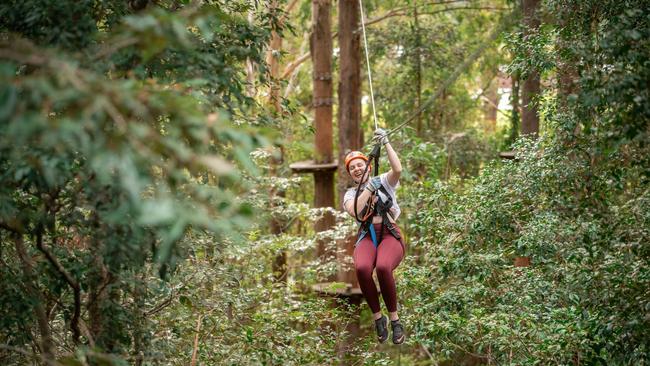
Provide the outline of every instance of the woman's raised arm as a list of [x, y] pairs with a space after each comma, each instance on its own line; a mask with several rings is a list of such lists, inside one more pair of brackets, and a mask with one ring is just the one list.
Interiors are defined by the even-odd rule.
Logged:
[[398, 156], [394, 149], [392, 147], [388, 139], [386, 132], [382, 129], [377, 129], [374, 134], [375, 136], [374, 138], [382, 143], [386, 150], [388, 160], [391, 167], [390, 171], [387, 174], [387, 179], [388, 183], [392, 186], [396, 186], [398, 182], [401, 175], [402, 170], [402, 166]]

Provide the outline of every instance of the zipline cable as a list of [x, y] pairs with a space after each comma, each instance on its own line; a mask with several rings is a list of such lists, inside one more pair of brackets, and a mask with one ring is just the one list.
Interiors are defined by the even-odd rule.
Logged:
[[378, 126], [376, 111], [374, 98], [374, 94], [372, 80], [370, 63], [369, 59], [367, 39], [366, 35], [365, 20], [363, 8], [362, 0], [359, 0], [359, 4], [361, 19], [363, 39], [364, 39], [364, 47], [366, 59], [367, 68], [369, 83], [370, 94], [374, 121], [375, 130], [377, 130]]
[[[372, 213], [373, 209], [368, 206], [366, 210], [363, 214], [364, 216], [361, 220], [358, 213], [357, 204], [363, 182], [363, 178], [367, 174], [369, 174], [370, 163], [375, 160], [374, 175], [378, 175], [379, 156], [381, 145], [378, 141], [369, 156], [369, 160], [361, 179], [358, 184], [355, 194], [354, 203], [353, 201], [355, 219], [360, 222], [365, 222]], [[365, 25], [365, 19], [362, 0], [359, 0], [359, 5], [361, 20], [362, 30], [366, 60], [368, 78], [375, 130], [378, 128], [378, 123], [374, 98], [374, 94], [368, 48]], [[371, 207], [373, 200], [371, 197]]]

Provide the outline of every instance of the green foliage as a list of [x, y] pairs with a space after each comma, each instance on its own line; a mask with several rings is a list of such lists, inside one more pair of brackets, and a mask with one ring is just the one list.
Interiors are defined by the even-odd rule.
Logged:
[[[411, 1], [407, 6], [395, 4], [393, 12], [404, 16], [389, 19], [373, 28], [369, 28], [369, 49], [379, 116], [387, 126], [394, 126], [410, 116], [436, 92], [438, 87], [451, 75], [454, 70], [483, 40], [485, 29], [499, 23], [498, 13], [490, 11], [506, 9], [497, 7], [474, 7], [472, 3], [446, 7], [443, 3], [432, 3]], [[419, 122], [422, 126], [419, 136], [435, 141], [440, 133], [457, 132], [463, 131], [476, 120], [477, 104], [472, 96], [471, 79], [474, 74], [470, 71], [457, 83], [448, 88], [432, 107], [420, 116], [421, 121], [414, 121], [410, 126], [415, 128]], [[482, 66], [495, 68], [501, 56], [491, 52]], [[494, 78], [496, 71], [488, 70], [494, 74], [489, 77]]]
[[[177, 244], [189, 230], [212, 232], [214, 246], [241, 244], [241, 232], [248, 226], [251, 208], [236, 197], [246, 189], [240, 171], [255, 168], [247, 153], [266, 141], [249, 127], [232, 123], [232, 116], [253, 105], [243, 96], [242, 61], [262, 62], [262, 51], [272, 17], [256, 25], [245, 20], [246, 7], [220, 7], [218, 2], [191, 5], [176, 11], [158, 7], [114, 21], [116, 3], [56, 4], [66, 17], [58, 17], [49, 2], [33, 1], [15, 9], [3, 3], [3, 30], [22, 34], [3, 34], [0, 46], [0, 222], [2, 230], [2, 307], [12, 310], [2, 318], [1, 343], [20, 349], [46, 335], [44, 327], [55, 330], [54, 347], [40, 351], [58, 356], [74, 349], [78, 356], [111, 363], [149, 356], [152, 330], [147, 314], [158, 305], [146, 303], [147, 294], [165, 293], [165, 288], [147, 281], [153, 271], [166, 278], [185, 255]], [[96, 4], [98, 14], [82, 7]], [[82, 14], [80, 26], [69, 19]], [[27, 18], [15, 16], [20, 9], [26, 10]], [[29, 276], [29, 266], [35, 266], [36, 276]], [[26, 361], [4, 355], [3, 360]], [[54, 321], [43, 319], [44, 310]], [[80, 293], [78, 302], [72, 290]]]
[[[585, 179], [591, 168], [578, 159], [568, 159], [564, 151], [549, 149], [540, 154], [537, 147], [531, 146], [520, 157], [520, 162], [486, 168], [473, 189], [466, 194], [457, 195], [442, 185], [434, 187], [436, 193], [431, 195], [431, 188], [424, 185], [415, 199], [425, 203], [412, 220], [417, 239], [413, 244], [424, 255], [411, 267], [404, 297], [415, 321], [418, 340], [440, 354], [455, 355], [460, 349], [478, 353], [495, 361], [523, 364], [569, 363], [578, 356], [584, 363], [629, 364], [647, 360], [646, 316], [648, 303], [643, 294], [650, 281], [647, 254], [640, 244], [648, 240], [648, 218], [633, 212], [645, 212], [648, 191], [634, 188], [630, 191], [613, 187], [607, 174], [591, 178], [591, 183], [600, 186], [589, 197], [585, 196]], [[512, 268], [514, 256], [530, 256], [534, 266], [524, 269]], [[632, 184], [638, 177], [632, 174], [625, 179]], [[628, 201], [620, 195], [631, 195]]]
[[14, 33], [20, 34], [42, 45], [53, 46], [58, 46], [68, 50], [77, 50], [92, 44], [100, 26], [109, 27], [117, 22], [120, 17], [128, 12], [126, 0], [122, 2], [103, 0], [87, 0], [72, 2], [66, 1], [36, 0], [21, 1], [9, 0], [0, 5], [0, 29]]
[[[400, 156], [406, 166], [402, 180], [408, 184], [412, 181], [416, 181], [424, 175], [430, 180], [448, 180], [458, 178], [464, 181], [477, 175], [485, 162], [492, 159], [497, 153], [483, 140], [486, 139], [474, 132], [458, 133], [446, 135], [441, 144], [422, 140], [416, 137], [409, 137], [404, 134], [396, 138], [395, 145], [399, 144]], [[388, 164], [387, 160], [381, 164]]]
[[[580, 61], [573, 95], [563, 95], [562, 84], [539, 101], [548, 132], [538, 143], [522, 141], [517, 145], [518, 161], [488, 165], [466, 192], [458, 192], [452, 185], [436, 183], [434, 178], [416, 184], [409, 196], [411, 244], [421, 256], [413, 259], [406, 273], [406, 284], [402, 297], [415, 327], [415, 341], [427, 345], [432, 354], [459, 364], [473, 357], [482, 362], [514, 364], [598, 364], [637, 365], [649, 363], [648, 322], [650, 271], [647, 244], [649, 238], [647, 158], [648, 107], [647, 90], [640, 80], [647, 80], [647, 43], [637, 36], [649, 31], [647, 4], [578, 2], [549, 2], [547, 11], [554, 11], [560, 20], [554, 29], [543, 30], [554, 37], [542, 41], [512, 40], [521, 57], [514, 60], [521, 72], [540, 63], [520, 64], [522, 54], [544, 55], [552, 44], [568, 46], [555, 55], [555, 60], [543, 57], [549, 76], [568, 63]], [[532, 267], [516, 268], [511, 264], [516, 256], [531, 257]]]

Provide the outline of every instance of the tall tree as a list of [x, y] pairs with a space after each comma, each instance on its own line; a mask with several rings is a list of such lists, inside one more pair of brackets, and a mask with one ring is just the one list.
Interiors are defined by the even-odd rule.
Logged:
[[[338, 203], [342, 200], [345, 190], [353, 184], [343, 164], [344, 158], [347, 152], [360, 149], [362, 144], [362, 135], [360, 127], [361, 113], [361, 41], [359, 29], [360, 25], [360, 8], [357, 0], [339, 0], [338, 16], [339, 30], [338, 35], [340, 54], [339, 52], [338, 113], [338, 127], [339, 145], [338, 158]], [[354, 248], [354, 238], [351, 237], [341, 243], [342, 248], [345, 255], [352, 255]], [[357, 280], [353, 271], [342, 272], [339, 280], [349, 283], [356, 284]]]
[[[348, 151], [361, 149], [362, 137], [360, 128], [361, 110], [361, 61], [360, 34], [358, 30], [360, 26], [359, 21], [360, 17], [358, 1], [354, 0], [339, 0], [338, 16], [339, 30], [338, 34], [339, 46], [338, 114], [339, 162], [343, 161], [345, 155]], [[345, 190], [352, 182], [343, 165], [339, 163], [338, 188], [339, 199], [343, 197]]]
[[[536, 105], [536, 98], [540, 93], [540, 72], [533, 68], [527, 73], [523, 81], [521, 90], [522, 94], [522, 115], [521, 134], [531, 136], [535, 138], [539, 135], [539, 118], [538, 109]], [[530, 37], [536, 34], [540, 27], [539, 8], [540, 0], [522, 0], [524, 31], [524, 35], [525, 39], [530, 39]]]
[[[310, 47], [313, 66], [313, 94], [312, 105], [314, 109], [315, 141], [315, 152], [314, 163], [319, 164], [331, 164], [333, 160], [332, 93], [332, 55], [333, 51], [331, 29], [331, 0], [312, 0], [312, 32], [310, 42]], [[314, 203], [315, 207], [334, 207], [334, 173], [330, 170], [314, 170], [315, 190]], [[322, 231], [330, 228], [334, 223], [334, 216], [327, 213], [315, 223], [315, 231]], [[325, 255], [325, 243], [319, 243], [318, 248], [319, 257]]]
[[[415, 109], [419, 110], [421, 106], [422, 102], [422, 46], [421, 33], [419, 21], [418, 6], [417, 0], [415, 0], [413, 6], [413, 24], [415, 36], [415, 50], [414, 54], [416, 74], [416, 102]], [[422, 137], [422, 114], [418, 112], [416, 119], [416, 133], [418, 137]]]
[[[270, 5], [270, 11], [279, 21], [273, 26], [266, 59], [269, 70], [270, 81], [269, 100], [273, 114], [277, 117], [282, 115], [280, 72], [280, 56], [282, 52], [283, 39], [280, 33], [286, 19], [285, 15], [280, 15], [282, 9], [279, 0], [273, 0]], [[286, 264], [287, 256], [285, 251], [277, 254], [273, 261], [273, 272], [277, 280], [286, 280]], [[274, 177], [278, 175], [278, 167], [281, 166], [284, 160], [284, 149], [280, 142], [272, 153], [270, 164], [270, 175]], [[274, 235], [278, 235], [282, 233], [285, 223], [276, 217], [271, 217], [270, 226], [270, 233]], [[284, 198], [285, 194], [284, 190], [273, 187], [270, 192], [270, 202], [271, 208], [275, 207], [276, 200]], [[287, 13], [298, 2], [293, 0], [286, 10]]]

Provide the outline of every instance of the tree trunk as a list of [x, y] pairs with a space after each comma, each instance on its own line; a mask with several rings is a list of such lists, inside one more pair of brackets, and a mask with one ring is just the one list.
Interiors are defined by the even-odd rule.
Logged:
[[520, 106], [519, 101], [520, 97], [519, 92], [519, 83], [520, 83], [518, 74], [514, 74], [516, 75], [512, 75], [511, 103], [512, 107], [511, 122], [511, 129], [509, 139], [510, 144], [514, 143], [517, 138], [519, 134], [520, 114]]
[[[269, 45], [269, 50], [267, 53], [266, 61], [269, 66], [269, 73], [271, 78], [270, 83], [269, 102], [273, 107], [274, 111], [279, 114], [281, 112], [280, 83], [280, 58], [282, 47], [282, 39], [279, 34], [277, 29], [273, 29], [271, 33], [271, 37]], [[278, 0], [273, 0], [270, 7], [272, 13], [277, 13], [280, 5]], [[281, 20], [277, 26], [282, 26]]]
[[[341, 204], [345, 191], [354, 184], [343, 163], [345, 155], [350, 151], [359, 150], [362, 146], [360, 125], [361, 117], [361, 35], [359, 31], [360, 23], [360, 12], [358, 0], [339, 0], [339, 31], [338, 35], [340, 52], [340, 70], [338, 90], [339, 111], [338, 109], [339, 145], [338, 189], [338, 203]], [[351, 267], [339, 272], [339, 281], [350, 283], [354, 287], [358, 287], [356, 275]], [[347, 238], [340, 243], [342, 257], [352, 256], [356, 237], [352, 236]]]
[[[339, 32], [338, 36], [340, 53], [339, 59], [340, 64], [339, 69], [338, 98], [339, 106], [338, 110], [339, 162], [343, 162], [347, 152], [360, 149], [362, 145], [361, 140], [360, 122], [361, 118], [361, 61], [360, 34], [357, 30], [359, 26], [360, 11], [357, 0], [339, 0]], [[338, 196], [341, 201], [344, 193], [353, 183], [343, 164], [339, 164], [339, 172]]]
[[[257, 92], [255, 82], [255, 66], [250, 58], [247, 58], [245, 66], [247, 84], [246, 87], [246, 95], [251, 98], [255, 97]], [[248, 21], [250, 25], [254, 24], [254, 7], [251, 7], [248, 13]]]
[[327, 163], [332, 162], [333, 156], [332, 125], [332, 44], [330, 15], [332, 3], [328, 0], [313, 0], [312, 7], [313, 26], [310, 45], [313, 64], [313, 106], [315, 113], [315, 129], [316, 133], [315, 146], [315, 163]]
[[567, 99], [569, 95], [577, 93], [576, 81], [578, 77], [578, 73], [574, 63], [568, 60], [559, 60], [558, 63], [558, 93], [560, 100], [560, 107], [567, 107]]
[[89, 286], [89, 297], [87, 306], [89, 317], [89, 329], [92, 337], [95, 341], [96, 345], [106, 352], [109, 352], [113, 341], [106, 323], [110, 321], [106, 316], [104, 307], [109, 299], [107, 289], [109, 282], [109, 274], [103, 259], [103, 244], [96, 238], [90, 239], [92, 252], [94, 257], [91, 263], [91, 271], [88, 276]]
[[[313, 105], [315, 116], [315, 156], [314, 161], [318, 164], [333, 162], [332, 97], [332, 42], [330, 17], [331, 7], [331, 0], [312, 0], [312, 20], [313, 24], [310, 45], [313, 67]], [[318, 171], [314, 173], [315, 185], [314, 207], [334, 207], [334, 174], [330, 171]], [[315, 222], [315, 232], [325, 231], [334, 225], [334, 215], [326, 214]], [[317, 250], [320, 258], [325, 258], [334, 255], [326, 249], [326, 243], [320, 242]]]
[[[273, 261], [272, 268], [275, 280], [286, 282], [287, 276], [287, 256], [286, 252], [282, 251], [283, 252], [277, 253]], [[272, 156], [270, 164], [270, 175], [274, 177], [278, 177], [277, 168], [283, 164], [284, 160], [284, 150], [282, 145], [277, 146], [279, 156]], [[270, 232], [274, 235], [278, 235], [283, 233], [286, 223], [276, 217], [272, 217], [270, 223]], [[282, 200], [285, 196], [285, 191], [281, 189], [272, 188], [270, 194], [271, 201], [270, 206], [275, 207], [276, 200]]]
[[34, 309], [36, 318], [41, 336], [40, 347], [44, 360], [54, 360], [55, 356], [52, 336], [47, 315], [44, 306], [44, 299], [37, 287], [33, 260], [28, 254], [24, 242], [23, 234], [15, 233], [13, 237], [15, 249], [21, 263], [23, 273], [25, 289], [28, 295], [34, 302]]
[[[421, 106], [422, 90], [422, 69], [421, 42], [421, 38], [419, 25], [418, 6], [416, 0], [414, 3], [413, 15], [414, 19], [414, 26], [416, 45], [415, 55], [416, 77], [416, 110], [419, 110]], [[418, 112], [417, 116], [416, 125], [416, 133], [419, 138], [423, 137], [422, 130], [422, 113]]]
[[[281, 90], [280, 80], [281, 78], [280, 71], [280, 56], [282, 49], [282, 39], [279, 34], [277, 29], [273, 29], [267, 57], [267, 62], [269, 66], [269, 72], [271, 77], [269, 95], [269, 103], [276, 116], [282, 115], [281, 98], [280, 94]], [[272, 269], [276, 281], [286, 281], [286, 252], [279, 252], [273, 260]], [[284, 150], [282, 145], [277, 146], [279, 156], [273, 155], [270, 162], [270, 176], [276, 177], [278, 168], [283, 163], [284, 157]], [[278, 235], [282, 233], [285, 224], [276, 218], [272, 216], [270, 224], [270, 232], [274, 235]], [[276, 198], [283, 198], [285, 194], [284, 190], [271, 189], [270, 196], [272, 209], [275, 205]], [[271, 11], [277, 13], [280, 6], [279, 0], [273, 0], [271, 7]], [[281, 27], [283, 23], [283, 18], [277, 25]]]
[[144, 362], [147, 349], [147, 329], [146, 325], [147, 321], [145, 312], [146, 306], [147, 291], [146, 272], [142, 271], [139, 275], [134, 276], [134, 283], [132, 293], [134, 307], [133, 305], [132, 331], [134, 353], [133, 353], [135, 366], [142, 366]]
[[484, 113], [486, 125], [486, 130], [493, 134], [496, 130], [496, 126], [498, 109], [499, 98], [498, 89], [498, 79], [494, 78], [489, 84], [484, 93]]
[[[568, 107], [568, 96], [577, 92], [577, 87], [578, 71], [576, 65], [578, 65], [578, 61], [574, 55], [561, 52], [557, 52], [557, 88], [559, 100], [559, 105], [560, 109]], [[557, 49], [560, 50], [567, 49], [569, 46], [563, 32], [560, 32], [556, 45]], [[566, 28], [566, 21], [562, 18], [558, 18], [554, 20], [556, 24], [560, 29]]]
[[[522, 135], [527, 135], [533, 138], [537, 138], [539, 131], [539, 119], [538, 110], [534, 100], [540, 93], [540, 73], [536, 70], [530, 70], [522, 86], [522, 124], [521, 131]], [[522, 4], [524, 19], [524, 36], [528, 37], [538, 32], [540, 24], [539, 15], [537, 11], [539, 7], [540, 0], [522, 0]]]

